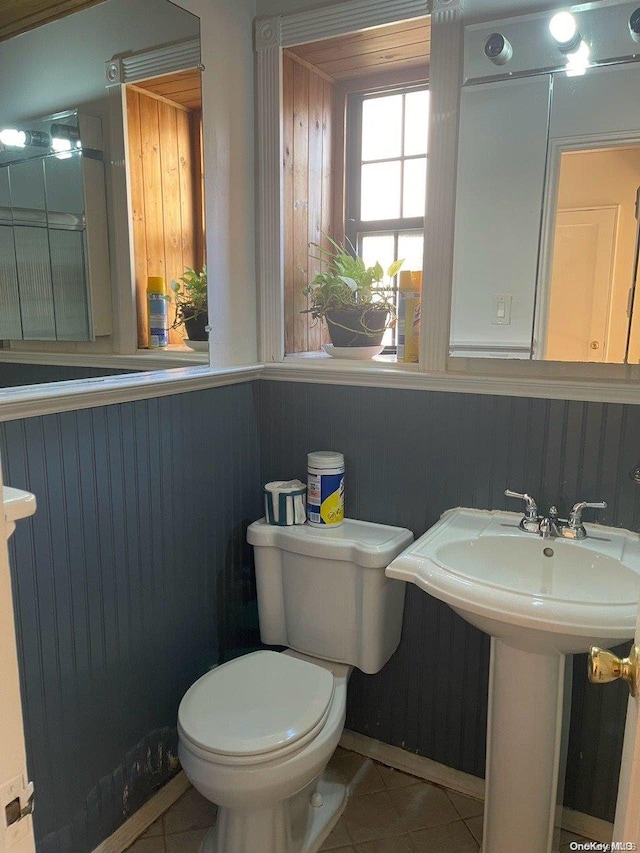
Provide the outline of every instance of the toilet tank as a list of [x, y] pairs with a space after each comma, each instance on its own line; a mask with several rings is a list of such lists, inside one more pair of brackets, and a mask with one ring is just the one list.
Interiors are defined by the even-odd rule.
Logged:
[[348, 519], [339, 527], [328, 529], [315, 528], [307, 524], [285, 527], [269, 525], [263, 519], [250, 524], [246, 537], [254, 549], [261, 638], [265, 644], [283, 645], [312, 656], [354, 666], [366, 673], [378, 673], [397, 648], [401, 634], [406, 583], [386, 578], [386, 566], [413, 541], [413, 534], [407, 529]]

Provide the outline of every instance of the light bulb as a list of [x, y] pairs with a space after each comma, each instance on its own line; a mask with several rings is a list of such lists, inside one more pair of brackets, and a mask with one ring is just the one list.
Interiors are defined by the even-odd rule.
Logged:
[[0, 131], [0, 143], [8, 147], [24, 148], [27, 143], [27, 136], [25, 132], [15, 129], [7, 128]]
[[570, 43], [574, 37], [577, 31], [576, 23], [572, 14], [566, 11], [555, 14], [549, 24], [549, 29], [553, 38], [558, 44], [563, 45]]

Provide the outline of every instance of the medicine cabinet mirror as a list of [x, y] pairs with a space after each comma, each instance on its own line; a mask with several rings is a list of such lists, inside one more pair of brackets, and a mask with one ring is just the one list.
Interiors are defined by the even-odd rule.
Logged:
[[633, 29], [640, 19], [637, 4], [606, 0], [602, 3], [572, 6], [574, 46], [558, 45], [549, 27], [554, 11], [465, 27], [464, 85], [461, 94], [450, 353], [454, 356], [639, 364], [640, 360], [640, 296], [637, 288], [639, 240], [637, 200], [640, 189], [640, 113], [636, 106], [640, 73], [638, 35]]
[[[156, 129], [166, 142], [170, 135], [159, 123], [158, 116], [165, 113], [178, 126], [177, 114], [200, 113], [200, 19], [170, 0], [106, 0], [14, 37], [0, 31], [0, 129], [51, 129], [52, 118], [41, 128], [35, 120], [75, 108], [81, 119], [79, 134], [82, 147], [37, 158], [16, 155], [16, 146], [5, 146], [5, 155], [13, 150], [8, 169], [0, 167], [0, 342], [0, 388], [4, 387], [2, 350], [11, 353], [6, 362], [21, 359], [24, 352], [71, 353], [77, 365], [84, 357], [136, 352], [136, 281], [152, 274], [163, 274], [167, 283], [182, 274], [185, 266], [197, 266], [203, 255], [202, 161], [199, 130], [190, 134], [198, 140], [182, 159], [195, 164], [194, 191], [184, 205], [180, 172], [167, 166], [158, 182], [166, 176], [166, 199], [143, 210], [138, 200], [133, 211], [128, 208], [125, 144], [127, 85], [131, 82], [139, 88], [130, 100], [145, 100], [149, 125], [155, 105]], [[184, 76], [187, 68], [197, 74], [198, 104], [177, 102], [196, 93], [186, 92], [183, 78], [177, 88], [161, 78], [170, 71]], [[106, 212], [92, 225], [85, 202], [98, 191], [97, 167], [104, 167], [101, 186], [106, 195]], [[26, 286], [27, 266], [34, 267], [45, 247], [52, 260], [48, 273]], [[84, 142], [81, 117], [92, 118], [102, 134], [102, 145]], [[200, 231], [184, 241], [176, 234], [179, 221], [199, 222]], [[125, 72], [122, 80], [108, 86], [107, 69], [113, 58]], [[151, 154], [159, 145], [140, 134], [136, 165], [141, 164], [144, 145]], [[92, 265], [87, 251], [92, 241], [105, 247], [100, 262]], [[91, 299], [77, 274], [82, 263], [91, 280]], [[196, 249], [186, 256], [182, 250], [185, 242]], [[28, 145], [20, 150], [33, 154], [38, 146]], [[161, 168], [145, 180], [149, 188]], [[134, 262], [133, 245], [143, 246]], [[142, 266], [150, 259], [155, 266], [147, 272]], [[49, 373], [57, 378], [53, 355]], [[178, 200], [174, 206], [163, 203], [169, 197]], [[144, 71], [136, 76], [133, 66]], [[104, 151], [102, 164], [98, 152]]]
[[101, 128], [100, 121], [72, 111], [30, 122], [28, 128], [17, 125], [0, 131], [0, 141], [16, 142], [0, 151], [0, 252], [1, 286], [0, 337], [15, 340], [48, 340], [89, 341], [111, 332], [109, 263]]

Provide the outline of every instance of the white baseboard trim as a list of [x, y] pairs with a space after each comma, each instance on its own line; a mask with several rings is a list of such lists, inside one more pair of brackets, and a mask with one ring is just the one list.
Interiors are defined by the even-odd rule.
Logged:
[[570, 832], [572, 832], [598, 842], [611, 843], [612, 839], [613, 824], [604, 820], [564, 807], [563, 812], [562, 828]]
[[469, 774], [457, 770], [429, 759], [379, 741], [358, 733], [344, 729], [339, 745], [344, 748], [366, 756], [386, 765], [477, 799], [484, 799], [484, 780]]
[[121, 826], [110, 836], [94, 849], [93, 853], [122, 853], [158, 818], [190, 787], [190, 783], [182, 770], [155, 794]]
[[[341, 747], [373, 759], [386, 765], [461, 793], [479, 799], [484, 799], [484, 780], [426, 758], [376, 740], [361, 734], [345, 729], [340, 741]], [[595, 841], [609, 843], [612, 839], [613, 824], [598, 818], [563, 807], [562, 828]]]

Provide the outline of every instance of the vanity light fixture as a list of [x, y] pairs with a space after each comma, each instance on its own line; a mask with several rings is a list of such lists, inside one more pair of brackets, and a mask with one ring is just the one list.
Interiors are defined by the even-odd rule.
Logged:
[[549, 22], [549, 29], [559, 51], [567, 57], [567, 65], [566, 70], [567, 76], [576, 76], [584, 74], [589, 66], [590, 46], [583, 38], [577, 26], [575, 18], [570, 12], [562, 11], [554, 15]]
[[634, 41], [640, 43], [640, 8], [637, 8], [631, 15], [629, 19], [629, 29], [631, 37]]
[[589, 66], [590, 62], [590, 48], [586, 41], [582, 40], [577, 50], [567, 55], [567, 61], [566, 72], [567, 76], [574, 76], [583, 75]]
[[0, 143], [7, 147], [16, 148], [23, 148], [29, 146], [45, 148], [50, 147], [51, 141], [49, 134], [43, 131], [38, 131], [20, 130], [13, 128], [0, 129]]
[[59, 123], [53, 123], [50, 128], [51, 138], [51, 148], [55, 152], [58, 159], [67, 159], [71, 157], [73, 149], [81, 149], [81, 143], [77, 129], [68, 125]]
[[53, 123], [50, 128], [50, 132], [53, 142], [57, 140], [61, 142], [68, 142], [69, 144], [68, 148], [73, 147], [80, 147], [78, 130], [72, 126], [60, 123]]
[[0, 131], [0, 143], [6, 147], [13, 148], [23, 148], [26, 146], [27, 142], [26, 132], [12, 128], [5, 128]]
[[566, 55], [574, 53], [581, 47], [582, 37], [579, 31], [574, 16], [569, 12], [563, 11], [555, 14], [551, 19], [549, 24], [549, 28], [551, 35], [560, 51]]
[[510, 61], [513, 55], [513, 49], [511, 44], [501, 33], [495, 32], [489, 35], [485, 42], [484, 49], [485, 56], [496, 65], [501, 66]]

